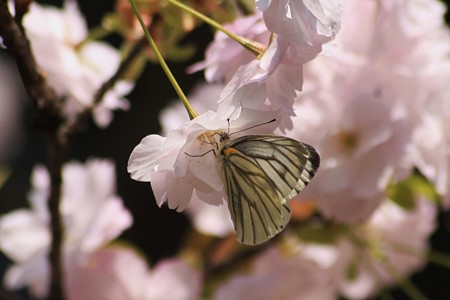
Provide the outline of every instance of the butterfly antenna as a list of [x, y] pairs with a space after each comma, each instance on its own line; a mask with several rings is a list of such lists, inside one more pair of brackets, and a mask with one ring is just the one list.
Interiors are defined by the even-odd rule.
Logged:
[[230, 123], [228, 118], [228, 132], [227, 136], [231, 136], [231, 135], [245, 131], [261, 126], [268, 124], [269, 124], [276, 121], [277, 119], [275, 118], [271, 120], [263, 123], [257, 124], [247, 128], [231, 133], [229, 133], [230, 129]]

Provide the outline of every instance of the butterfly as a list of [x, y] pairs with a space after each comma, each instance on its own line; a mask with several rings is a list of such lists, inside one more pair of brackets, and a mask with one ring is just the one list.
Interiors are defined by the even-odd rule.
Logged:
[[282, 231], [290, 220], [291, 212], [289, 200], [296, 196], [311, 180], [320, 164], [320, 156], [313, 147], [290, 138], [273, 135], [248, 135], [230, 140], [229, 133], [223, 132], [220, 136], [221, 147], [217, 154], [223, 165], [223, 177], [225, 182], [228, 198], [228, 206], [237, 236], [236, 238], [241, 244], [254, 245], [262, 243], [270, 239]]

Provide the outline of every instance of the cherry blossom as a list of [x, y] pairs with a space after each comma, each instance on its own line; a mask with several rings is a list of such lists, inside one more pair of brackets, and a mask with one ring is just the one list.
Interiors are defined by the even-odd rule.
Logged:
[[250, 273], [241, 275], [236, 275], [220, 286], [216, 292], [214, 299], [218, 300], [229, 299], [336, 299], [337, 291], [333, 285], [331, 275], [323, 269], [314, 261], [297, 256], [284, 253], [278, 248], [272, 247], [256, 259]]
[[[91, 159], [85, 165], [75, 162], [66, 164], [63, 169], [63, 180], [61, 210], [65, 230], [65, 236], [63, 244], [64, 262], [66, 266], [73, 264], [72, 259], [78, 259], [82, 260], [84, 256], [95, 251], [115, 238], [132, 223], [132, 217], [123, 205], [121, 200], [115, 193], [115, 172], [113, 164], [106, 160]], [[28, 286], [33, 294], [38, 297], [46, 296], [49, 280], [49, 267], [47, 259], [50, 243], [49, 213], [46, 207], [50, 189], [50, 178], [48, 172], [45, 168], [39, 166], [34, 169], [32, 177], [32, 189], [29, 194], [30, 209], [20, 209], [7, 214], [0, 218], [0, 249], [16, 263], [6, 271], [4, 281], [7, 288], [14, 289]]]
[[113, 244], [92, 253], [80, 260], [70, 260], [71, 265], [66, 268], [70, 270], [66, 282], [68, 299], [78, 299], [93, 300], [97, 299], [114, 300], [138, 300], [142, 299], [149, 300], [157, 299], [190, 300], [199, 299], [201, 284], [201, 274], [186, 261], [176, 258], [161, 260], [153, 268], [149, 268], [144, 257], [131, 247], [125, 245]]
[[[103, 42], [87, 41], [88, 35], [87, 25], [80, 12], [76, 1], [65, 1], [63, 9], [43, 5], [33, 2], [24, 18], [23, 23], [34, 54], [40, 68], [45, 71], [48, 82], [54, 88], [58, 95], [64, 98], [64, 110], [67, 117], [72, 118], [80, 111], [92, 105], [97, 91], [105, 81], [109, 79], [118, 68], [120, 61], [120, 54], [116, 49]], [[105, 127], [110, 123], [112, 116], [112, 110], [118, 109], [127, 110], [130, 104], [122, 97], [131, 91], [133, 83], [121, 80], [113, 88], [105, 94], [104, 100], [95, 108], [94, 119], [99, 126]]]
[[[229, 82], [238, 68], [250, 62], [254, 59], [254, 54], [251, 53], [235, 41], [230, 38], [220, 31], [215, 34], [213, 41], [209, 45], [206, 51], [204, 60], [195, 64], [189, 68], [189, 72], [195, 72], [205, 69], [205, 78], [207, 82]], [[257, 11], [252, 15], [244, 17], [238, 18], [231, 23], [222, 25], [224, 28], [240, 36], [255, 42], [261, 43], [261, 45], [267, 45], [270, 40], [270, 33], [264, 23], [262, 18], [262, 14]]]
[[299, 1], [283, 0], [279, 1], [265, 0], [255, 0], [256, 5], [263, 13], [264, 22], [269, 30], [289, 42], [301, 48], [295, 50], [300, 52], [306, 48], [311, 47], [317, 47], [316, 54], [320, 52], [320, 48], [323, 43], [332, 39], [339, 30], [342, 7], [341, 1], [333, 0], [325, 0], [317, 1], [305, 0]]
[[[328, 56], [321, 56], [305, 66], [305, 79], [304, 90], [296, 100], [295, 109], [297, 117], [292, 118], [296, 128], [288, 134], [297, 139], [303, 140], [317, 147], [322, 157], [322, 163], [315, 179], [302, 196], [317, 200], [321, 211], [328, 217], [345, 222], [354, 222], [366, 220], [381, 202], [390, 183], [407, 178], [416, 167], [435, 184], [443, 197], [448, 189], [449, 160], [448, 137], [444, 132], [448, 129], [448, 122], [431, 108], [442, 105], [440, 94], [448, 94], [448, 85], [437, 79], [437, 70], [443, 72], [448, 66], [448, 55], [450, 51], [450, 33], [442, 22], [443, 12], [442, 5], [435, 1], [422, 12], [422, 1], [395, 1], [391, 3], [366, 1], [348, 1], [341, 31], [331, 43], [326, 45]], [[429, 142], [423, 140], [426, 136], [430, 138]]]
[[224, 185], [222, 175], [222, 167], [216, 157], [220, 155], [218, 147], [222, 143], [219, 139], [219, 134], [223, 132], [238, 133], [232, 137], [242, 136], [242, 129], [247, 134], [257, 131], [272, 132], [277, 127], [277, 122], [272, 122], [251, 130], [245, 130], [251, 127], [266, 123], [277, 117], [273, 112], [260, 112], [248, 110], [243, 110], [239, 119], [231, 120], [223, 117], [212, 111], [208, 111], [196, 118], [183, 124], [179, 128], [169, 131], [166, 137], [154, 134], [146, 137], [135, 148], [129, 158], [128, 171], [133, 179], [140, 181], [150, 182], [158, 205], [162, 205], [167, 200], [169, 208], [183, 211], [187, 206], [195, 192], [198, 198], [210, 204], [219, 205], [223, 202]]
[[259, 42], [268, 42], [269, 33], [275, 33], [271, 38], [266, 50], [258, 57], [250, 60], [247, 53], [237, 50], [235, 45], [229, 43], [222, 33], [218, 33], [206, 53], [205, 61], [194, 66], [191, 70], [198, 70], [205, 67], [206, 80], [212, 81], [225, 79], [227, 84], [219, 99], [218, 113], [229, 116], [238, 115], [241, 108], [249, 108], [255, 110], [279, 110], [281, 114], [281, 130], [292, 129], [293, 125], [291, 119], [295, 114], [292, 106], [298, 92], [302, 90], [303, 64], [309, 61], [322, 51], [322, 45], [334, 37], [339, 30], [340, 14], [340, 1], [323, 1], [319, 3], [312, 3], [304, 1], [278, 1], [274, 4], [269, 1], [256, 1], [257, 6], [263, 11], [264, 21], [268, 29], [265, 35], [260, 19], [262, 14], [258, 12], [253, 16], [237, 20], [226, 28], [235, 29], [237, 33], [248, 38], [254, 38]]
[[[346, 297], [350, 299], [360, 299], [369, 298], [376, 293], [380, 286], [392, 286], [403, 276], [408, 276], [424, 266], [428, 249], [428, 238], [435, 228], [436, 206], [428, 200], [420, 198], [417, 202], [417, 207], [411, 211], [404, 210], [391, 201], [385, 201], [360, 230], [356, 229], [354, 233], [357, 239], [362, 239], [365, 249], [349, 240], [344, 240], [339, 244], [341, 256], [335, 270], [340, 291]], [[353, 276], [347, 276], [349, 268], [354, 268]]]

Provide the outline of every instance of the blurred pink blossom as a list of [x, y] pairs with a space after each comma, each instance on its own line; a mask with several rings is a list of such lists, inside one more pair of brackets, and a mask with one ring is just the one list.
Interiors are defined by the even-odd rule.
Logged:
[[[47, 80], [60, 97], [64, 97], [64, 107], [67, 118], [72, 118], [80, 111], [92, 105], [96, 93], [103, 83], [114, 74], [120, 63], [120, 52], [104, 42], [88, 41], [88, 29], [85, 21], [80, 12], [76, 1], [65, 1], [63, 9], [50, 6], [44, 6], [34, 2], [30, 6], [29, 11], [24, 17], [23, 23], [38, 65], [45, 71]], [[125, 110], [129, 108], [129, 102], [122, 97], [129, 93], [133, 87], [133, 83], [121, 80], [111, 90], [107, 92], [103, 101], [94, 109], [94, 119], [98, 126], [105, 127], [109, 124], [112, 118], [112, 110], [120, 109]]]
[[[428, 238], [437, 225], [435, 220], [437, 211], [436, 206], [428, 200], [421, 199], [417, 202], [417, 206], [413, 211], [404, 210], [391, 201], [387, 200], [382, 204], [363, 227], [355, 229], [354, 234], [365, 246], [364, 250], [360, 245], [351, 242], [351, 239], [341, 241], [339, 245], [341, 256], [335, 268], [337, 283], [342, 294], [349, 299], [366, 299], [376, 294], [382, 286], [391, 286], [396, 284], [400, 278], [410, 275], [424, 266], [428, 249]], [[349, 277], [349, 268], [353, 268], [354, 277]]]
[[330, 273], [320, 268], [320, 265], [313, 261], [299, 256], [294, 256], [287, 253], [283, 253], [280, 248], [272, 247], [261, 255], [257, 257], [249, 274], [236, 275], [232, 277], [218, 288], [213, 299], [220, 300], [233, 299], [238, 300], [242, 299], [251, 300], [277, 299], [281, 300], [294, 299], [315, 299], [319, 300], [332, 299], [336, 299], [337, 293], [332, 281], [332, 277]]
[[[113, 164], [107, 160], [91, 159], [84, 165], [74, 162], [66, 164], [63, 169], [63, 179], [61, 207], [62, 218], [64, 223], [65, 235], [63, 245], [64, 261], [66, 266], [73, 264], [72, 259], [82, 260], [84, 256], [95, 251], [117, 237], [120, 233], [131, 225], [132, 221], [131, 215], [123, 205], [122, 201], [115, 193], [115, 170]], [[6, 273], [4, 280], [6, 287], [14, 289], [28, 286], [35, 297], [42, 297], [46, 295], [49, 281], [49, 267], [47, 259], [50, 243], [49, 213], [47, 207], [47, 203], [50, 190], [50, 178], [48, 172], [44, 167], [39, 166], [34, 169], [32, 177], [32, 189], [29, 194], [30, 209], [20, 209], [7, 214], [0, 218], [0, 249], [15, 263]]]
[[328, 243], [317, 243], [289, 236], [284, 243], [275, 244], [254, 260], [250, 269], [246, 274], [236, 274], [220, 285], [216, 291], [215, 299], [335, 299], [340, 295], [350, 299], [368, 299], [375, 295], [379, 288], [396, 284], [400, 278], [407, 276], [421, 268], [426, 261], [426, 252], [428, 248], [428, 238], [435, 228], [436, 206], [428, 200], [419, 199], [414, 210], [406, 210], [389, 200], [385, 200], [367, 222], [343, 229], [335, 240]]
[[425, 5], [423, 1], [400, 1], [380, 2], [351, 0], [346, 2], [346, 12], [341, 31], [333, 41], [326, 45], [328, 56], [320, 56], [305, 66], [305, 79], [304, 90], [296, 101], [295, 106], [294, 130], [288, 134], [309, 143], [317, 148], [322, 157], [322, 163], [315, 179], [302, 196], [317, 200], [321, 212], [330, 218], [345, 222], [356, 222], [366, 220], [385, 197], [386, 189], [390, 183], [410, 176], [416, 166], [434, 184], [442, 196], [448, 195], [450, 160], [448, 122], [443, 114], [436, 113], [433, 109], [442, 105], [440, 101], [450, 92], [449, 87], [443, 80], [437, 80], [437, 71], [450, 72], [450, 34], [442, 19], [445, 11], [441, 3], [432, 1]]
[[197, 300], [200, 294], [202, 280], [200, 272], [181, 259], [174, 258], [160, 261], [150, 270], [146, 261], [135, 249], [125, 245], [112, 245], [100, 249], [81, 259], [73, 259], [67, 269], [69, 269], [66, 287], [68, 299], [98, 300], [155, 300], [159, 299], [178, 300]]

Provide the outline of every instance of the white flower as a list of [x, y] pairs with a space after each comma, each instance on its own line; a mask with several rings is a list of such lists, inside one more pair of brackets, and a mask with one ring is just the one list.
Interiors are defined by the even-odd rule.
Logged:
[[230, 116], [240, 111], [240, 109], [245, 108], [256, 110], [273, 111], [279, 110], [281, 113], [281, 125], [282, 129], [292, 129], [292, 123], [289, 119], [295, 115], [292, 106], [297, 93], [302, 90], [303, 78], [303, 69], [302, 64], [290, 64], [284, 62], [286, 53], [288, 49], [288, 45], [279, 43], [279, 39], [275, 37], [261, 59], [254, 59], [249, 63], [240, 67], [225, 87], [219, 98], [218, 113]]
[[[199, 199], [211, 204], [218, 205], [223, 202], [224, 185], [222, 175], [222, 167], [220, 163], [220, 148], [219, 133], [229, 131], [231, 133], [268, 122], [277, 116], [272, 112], [259, 112], [247, 110], [243, 110], [239, 119], [228, 121], [226, 117], [220, 116], [213, 111], [209, 111], [175, 129], [170, 131], [165, 138], [158, 135], [150, 135], [144, 138], [141, 142], [133, 151], [129, 159], [128, 171], [133, 179], [141, 181], [150, 181], [157, 202], [160, 206], [167, 200], [169, 208], [181, 211], [186, 208], [194, 192]], [[253, 129], [238, 133], [233, 137], [257, 131], [273, 132], [277, 122], [273, 122]]]
[[[223, 89], [224, 85], [220, 83], [211, 83], [199, 82], [190, 92], [188, 98], [192, 106], [195, 107], [196, 111], [201, 114], [206, 112], [209, 110], [215, 111], [217, 108], [217, 100]], [[161, 131], [162, 135], [167, 135], [172, 130], [176, 129], [181, 125], [189, 121], [189, 117], [184, 106], [179, 99], [174, 99], [171, 104], [165, 108], [160, 112], [159, 119], [161, 127]]]
[[[67, 117], [72, 118], [83, 109], [92, 105], [96, 93], [103, 83], [111, 77], [118, 68], [120, 61], [120, 55], [117, 50], [105, 43], [92, 41], [83, 43], [88, 36], [87, 26], [78, 9], [76, 1], [65, 1], [63, 10], [53, 7], [40, 5], [33, 2], [30, 6], [29, 12], [24, 16], [23, 23], [38, 65], [45, 71], [47, 79], [59, 96], [64, 97], [64, 110]], [[99, 126], [104, 127], [108, 125], [111, 119], [111, 110], [120, 109], [128, 109], [129, 103], [123, 96], [130, 92], [133, 86], [131, 82], [119, 81], [114, 89], [105, 95], [104, 102], [95, 110], [94, 119]]]
[[[63, 181], [61, 203], [61, 213], [64, 225], [63, 257], [65, 265], [71, 264], [70, 259], [79, 259], [103, 246], [115, 238], [133, 222], [130, 214], [124, 207], [121, 200], [115, 193], [115, 174], [113, 164], [106, 160], [90, 160], [84, 165], [77, 163], [67, 163], [63, 169]], [[15, 263], [7, 272], [4, 279], [7, 287], [13, 289], [29, 286], [33, 294], [38, 297], [44, 296], [47, 291], [49, 280], [49, 266], [47, 260], [50, 244], [49, 214], [47, 208], [47, 202], [50, 190], [50, 179], [47, 170], [42, 167], [36, 167], [33, 172], [32, 181], [33, 188], [29, 195], [30, 209], [23, 209], [15, 211], [1, 217], [0, 222], [0, 248], [6, 255], [12, 259]]]

